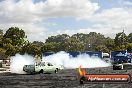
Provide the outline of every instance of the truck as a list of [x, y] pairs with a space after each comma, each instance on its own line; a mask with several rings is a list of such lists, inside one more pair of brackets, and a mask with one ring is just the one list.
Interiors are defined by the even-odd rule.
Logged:
[[103, 60], [107, 62], [108, 63], [110, 63], [111, 59], [110, 61], [110, 57], [109, 53], [103, 53]]
[[123, 51], [115, 51], [111, 52], [111, 61], [113, 66], [113, 70], [119, 70], [128, 69], [132, 69], [132, 62], [131, 64], [132, 60], [132, 56], [131, 52]]
[[56, 73], [61, 69], [63, 69], [59, 66], [57, 66], [52, 64], [48, 62], [37, 62], [39, 63], [35, 63], [32, 65], [24, 65], [23, 70], [24, 71], [27, 73], [32, 74], [39, 73], [43, 73], [41, 74], [46, 73]]

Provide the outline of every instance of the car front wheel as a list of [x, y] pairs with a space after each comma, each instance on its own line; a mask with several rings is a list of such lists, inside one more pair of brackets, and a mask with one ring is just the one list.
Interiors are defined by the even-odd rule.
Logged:
[[56, 68], [55, 73], [58, 73], [58, 68]]

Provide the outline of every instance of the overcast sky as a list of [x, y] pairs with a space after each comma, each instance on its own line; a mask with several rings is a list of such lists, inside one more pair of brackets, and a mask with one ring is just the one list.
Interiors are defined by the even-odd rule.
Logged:
[[52, 35], [63, 34], [65, 33], [71, 35], [77, 33], [84, 33], [95, 32], [103, 34], [107, 37], [110, 36], [108, 37], [114, 38], [116, 34], [116, 33], [120, 32], [124, 29], [126, 34], [132, 33], [132, 0], [0, 0], [0, 29], [1, 29], [5, 31], [10, 27], [18, 27], [24, 30], [25, 31], [29, 41], [42, 41], [44, 42], [47, 37]]

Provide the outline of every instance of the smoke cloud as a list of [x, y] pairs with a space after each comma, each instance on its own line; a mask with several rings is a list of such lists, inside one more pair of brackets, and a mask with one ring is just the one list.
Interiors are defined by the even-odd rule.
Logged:
[[83, 67], [88, 68], [103, 67], [107, 67], [111, 65], [111, 63], [107, 63], [99, 58], [93, 56], [93, 57], [88, 56], [90, 55], [85, 54], [81, 54], [76, 57], [73, 57], [68, 54], [68, 53], [62, 51], [60, 52], [59, 52], [55, 54], [45, 57], [43, 57], [42, 61], [50, 62], [51, 63], [57, 65], [62, 65], [66, 68], [77, 68], [81, 65]]
[[26, 54], [24, 55], [16, 54], [15, 56], [11, 57], [11, 60], [10, 69], [12, 73], [25, 74], [25, 72], [23, 70], [23, 66], [26, 65], [34, 64], [34, 62], [35, 62], [33, 57]]
[[[50, 62], [51, 63], [58, 66], [62, 66], [61, 65], [65, 67], [63, 68], [77, 68], [81, 65], [82, 67], [89, 68], [102, 67], [106, 67], [112, 65], [109, 63], [107, 63], [99, 58], [95, 57], [89, 57], [89, 55], [85, 54], [78, 55], [77, 57], [73, 57], [68, 54], [68, 53], [62, 51], [60, 52], [59, 52], [55, 54], [48, 56], [42, 58], [42, 61]], [[11, 57], [11, 63], [10, 68], [12, 73], [25, 74], [25, 72], [23, 70], [23, 66], [26, 65], [34, 64], [35, 62], [33, 57], [26, 54], [24, 55], [16, 54], [15, 56]]]

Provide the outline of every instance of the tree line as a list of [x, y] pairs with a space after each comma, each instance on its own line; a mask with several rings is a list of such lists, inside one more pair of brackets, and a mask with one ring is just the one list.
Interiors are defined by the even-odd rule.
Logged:
[[0, 30], [0, 58], [7, 58], [11, 56], [13, 56], [17, 53], [21, 54], [25, 54], [26, 53], [33, 56], [37, 56], [41, 57], [42, 53], [45, 52], [52, 52], [67, 51], [65, 52], [79, 51], [83, 52], [84, 51], [97, 51], [108, 52], [108, 53], [111, 51], [120, 51], [125, 50], [132, 51], [132, 33], [131, 33], [128, 35], [127, 35], [123, 32], [117, 33], [115, 38], [113, 39], [109, 37], [105, 37], [105, 36], [99, 33], [93, 32], [88, 33], [90, 34], [78, 33], [71, 36], [64, 34], [53, 36], [48, 37], [45, 41], [46, 42], [37, 41], [31, 42], [27, 40], [27, 37], [24, 31], [25, 30], [20, 29], [17, 27], [10, 27], [4, 34], [2, 30]]

